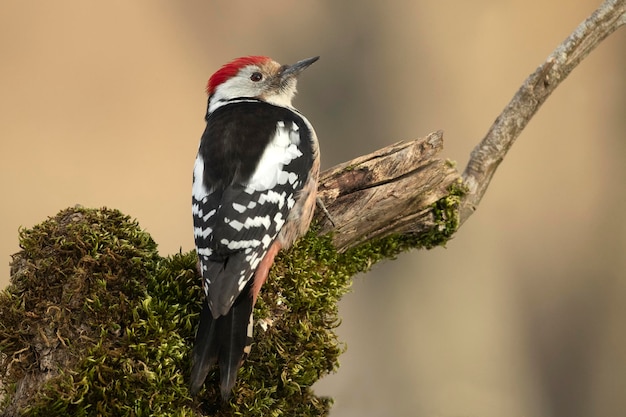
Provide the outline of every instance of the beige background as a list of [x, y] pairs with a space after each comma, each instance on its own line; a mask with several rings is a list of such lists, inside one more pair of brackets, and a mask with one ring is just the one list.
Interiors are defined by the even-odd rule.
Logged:
[[[445, 129], [446, 156], [464, 166], [469, 153], [525, 77], [600, 3], [596, 0], [434, 1], [228, 1], [212, 0], [177, 2], [154, 0], [92, 2], [4, 1], [0, 18], [0, 189], [2, 196], [0, 228], [0, 286], [7, 285], [9, 255], [17, 251], [17, 227], [30, 227], [76, 202], [88, 207], [110, 206], [136, 217], [158, 242], [163, 255], [192, 248], [190, 208], [191, 169], [203, 125], [205, 81], [218, 66], [237, 55], [266, 54], [287, 63], [318, 54], [323, 58], [303, 75], [296, 104], [317, 127], [325, 168], [401, 139], [411, 139], [437, 129]], [[623, 324], [626, 311], [626, 266], [625, 181], [626, 30], [606, 40], [561, 86], [526, 129], [498, 173], [478, 211], [445, 249], [409, 253], [359, 278], [341, 306], [344, 322], [338, 331], [350, 347], [339, 372], [318, 384], [318, 392], [335, 395], [334, 417], [371, 416], [616, 416], [626, 408], [626, 336]]]

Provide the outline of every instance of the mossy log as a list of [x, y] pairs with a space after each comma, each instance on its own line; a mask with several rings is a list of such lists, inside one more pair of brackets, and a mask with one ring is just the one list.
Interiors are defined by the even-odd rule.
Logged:
[[187, 390], [189, 358], [202, 297], [196, 270], [196, 252], [182, 253], [164, 258], [158, 254], [156, 242], [134, 220], [114, 209], [68, 208], [31, 229], [19, 231], [21, 251], [12, 257], [11, 284], [0, 296], [0, 378], [4, 392], [0, 410], [3, 416], [149, 416], [246, 415], [326, 416], [332, 399], [316, 397], [310, 387], [322, 376], [337, 369], [342, 346], [334, 331], [339, 322], [336, 303], [349, 289], [353, 275], [368, 269], [376, 262], [415, 247], [430, 247], [446, 243], [458, 225], [459, 198], [463, 191], [453, 165], [436, 157], [442, 147], [442, 133], [438, 132], [412, 142], [396, 144], [324, 172], [320, 180], [320, 195], [329, 213], [317, 213], [311, 231], [291, 249], [278, 257], [255, 309], [255, 342], [250, 356], [241, 369], [231, 402], [224, 404], [219, 399], [217, 371], [212, 373], [199, 399], [191, 399]]

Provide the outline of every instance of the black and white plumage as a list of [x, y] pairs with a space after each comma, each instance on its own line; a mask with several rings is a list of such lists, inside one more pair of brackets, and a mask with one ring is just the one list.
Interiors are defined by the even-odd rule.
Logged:
[[236, 379], [237, 371], [250, 349], [252, 333], [252, 310], [260, 289], [279, 250], [288, 247], [308, 229], [314, 209], [319, 168], [319, 153], [316, 135], [309, 121], [291, 106], [291, 102], [296, 90], [296, 76], [319, 58], [306, 59], [291, 66], [283, 66], [266, 57], [254, 56], [237, 59], [225, 65], [210, 78], [207, 90], [209, 96], [206, 128], [202, 137], [194, 168], [192, 195], [195, 240], [206, 298], [202, 312], [193, 353], [190, 391], [194, 396], [200, 390], [210, 369], [215, 363], [219, 364], [222, 396], [228, 398]]

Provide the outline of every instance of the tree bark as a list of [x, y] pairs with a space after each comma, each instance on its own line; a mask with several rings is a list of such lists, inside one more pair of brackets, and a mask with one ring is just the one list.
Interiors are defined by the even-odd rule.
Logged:
[[320, 227], [320, 235], [333, 231], [333, 242], [338, 251], [344, 251], [361, 243], [395, 234], [410, 235], [419, 235], [427, 233], [437, 226], [432, 211], [433, 204], [448, 195], [452, 186], [460, 181], [460, 175], [450, 162], [437, 157], [443, 146], [443, 132], [439, 131], [411, 142], [400, 142], [334, 167], [322, 173], [319, 182], [319, 196], [327, 209], [329, 216], [320, 209], [316, 214], [316, 219]]

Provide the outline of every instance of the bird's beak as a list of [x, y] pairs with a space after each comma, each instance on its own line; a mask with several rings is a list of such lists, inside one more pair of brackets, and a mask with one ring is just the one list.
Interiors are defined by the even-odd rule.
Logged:
[[298, 76], [302, 71], [315, 62], [319, 59], [319, 56], [316, 56], [299, 61], [292, 65], [286, 65], [283, 70], [280, 77], [284, 80]]

